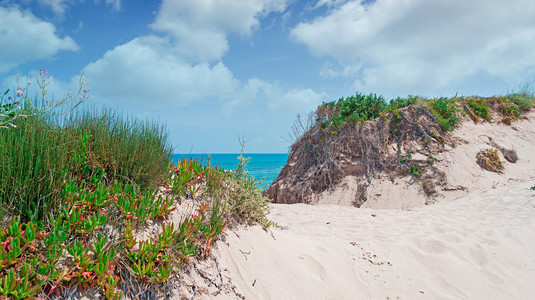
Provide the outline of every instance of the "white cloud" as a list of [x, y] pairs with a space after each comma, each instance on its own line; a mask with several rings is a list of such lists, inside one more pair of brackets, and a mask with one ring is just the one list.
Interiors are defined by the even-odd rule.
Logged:
[[[190, 147], [195, 147], [196, 151], [206, 151], [204, 147], [212, 144], [210, 151], [228, 152], [238, 146], [237, 137], [243, 133], [247, 138], [270, 136], [267, 140], [256, 140], [248, 147], [248, 151], [284, 151], [287, 145], [281, 138], [290, 126], [297, 113], [303, 114], [310, 111], [327, 98], [326, 93], [319, 93], [311, 89], [288, 89], [276, 83], [271, 83], [255, 78], [243, 82], [235, 78], [231, 71], [221, 62], [212, 64], [204, 63], [192, 64], [184, 60], [172, 50], [167, 39], [154, 36], [145, 36], [133, 40], [108, 51], [98, 60], [86, 66], [83, 71], [88, 80], [91, 102], [125, 109], [131, 114], [142, 117], [157, 117], [171, 128], [171, 138], [175, 144], [181, 147], [179, 151], [190, 151]], [[72, 87], [78, 78], [73, 78]]]
[[310, 111], [317, 107], [320, 102], [327, 99], [327, 94], [323, 93], [318, 93], [311, 89], [291, 89], [279, 97], [270, 102], [268, 106], [271, 110], [275, 111], [279, 111], [306, 112]]
[[330, 62], [326, 62], [322, 67], [319, 74], [321, 77], [328, 78], [332, 78], [343, 77], [347, 78], [356, 76], [362, 68], [362, 64], [349, 64], [339, 63], [334, 65]]
[[220, 60], [228, 48], [227, 36], [233, 33], [248, 36], [263, 16], [274, 10], [283, 10], [283, 1], [256, 0], [247, 2], [226, 0], [221, 2], [204, 0], [191, 3], [164, 1], [153, 28], [163, 34], [139, 37], [108, 51], [99, 59], [87, 65], [83, 71], [89, 82], [91, 102], [127, 109], [129, 113], [143, 117], [157, 117], [171, 128], [171, 137], [175, 145], [182, 147], [179, 151], [189, 151], [193, 147], [202, 152], [210, 145], [210, 151], [225, 152], [239, 150], [238, 136], [254, 137], [253, 145], [248, 146], [249, 151], [280, 151], [288, 145], [279, 138], [286, 132], [297, 113], [307, 113], [328, 97], [311, 89], [288, 88], [256, 78], [240, 81]]
[[322, 6], [333, 7], [338, 6], [346, 2], [348, 0], [319, 0], [315, 6], [314, 8], [318, 8]]
[[[431, 91], [454, 85], [477, 73], [481, 73], [509, 82], [521, 81], [533, 74], [535, 66], [535, 2], [528, 0], [510, 2], [499, 0], [478, 0], [466, 1], [439, 0], [435, 1], [417, 0], [379, 0], [364, 4], [360, 1], [350, 1], [328, 11], [327, 15], [318, 18], [308, 23], [301, 23], [291, 30], [291, 36], [297, 41], [306, 45], [314, 55], [333, 58], [342, 61], [345, 65], [340, 72], [326, 67], [322, 75], [348, 74], [345, 69], [355, 74], [355, 86], [361, 90], [381, 92], [385, 90], [401, 93], [410, 93], [417, 89]], [[340, 4], [335, 0], [320, 0], [317, 5]]]
[[282, 12], [286, 6], [285, 0], [251, 0], [247, 1], [239, 0], [164, 0], [152, 28], [171, 36], [175, 39], [177, 53], [196, 62], [203, 62], [219, 60], [229, 48], [227, 40], [228, 35], [234, 33], [246, 36], [250, 35], [254, 27], [259, 25], [259, 18], [275, 11]]
[[166, 39], [154, 36], [148, 36], [135, 39], [106, 52], [102, 58], [84, 67], [84, 73], [90, 82], [92, 90], [103, 98], [109, 99], [126, 104], [135, 104], [146, 103], [152, 106], [162, 106], [166, 105], [183, 106], [202, 99], [224, 97], [232, 93], [236, 84], [232, 74], [222, 63], [211, 65], [206, 63], [193, 65], [188, 64], [169, 50], [169, 43]]
[[53, 10], [55, 14], [59, 15], [63, 15], [67, 7], [67, 1], [65, 0], [41, 0], [43, 4], [48, 6]]
[[106, 5], [111, 6], [114, 10], [119, 11], [121, 8], [121, 0], [106, 0]]
[[319, 93], [309, 88], [307, 89], [300, 88], [286, 89], [275, 83], [271, 83], [255, 78], [249, 80], [239, 88], [228, 102], [224, 105], [224, 112], [229, 115], [239, 108], [256, 102], [262, 106], [262, 108], [277, 113], [286, 113], [290, 114], [305, 113], [314, 109], [323, 100], [327, 100], [327, 94], [323, 92]]
[[106, 52], [102, 58], [86, 66], [83, 71], [84, 75], [88, 78], [94, 98], [111, 100], [116, 104], [137, 105], [142, 104], [148, 107], [184, 107], [196, 102], [208, 101], [212, 105], [220, 105], [224, 107], [225, 114], [230, 116], [241, 107], [248, 105], [260, 106], [271, 111], [288, 112], [294, 113], [311, 110], [327, 96], [323, 93], [317, 93], [310, 89], [294, 89], [288, 90], [276, 84], [269, 83], [255, 78], [242, 83], [234, 77], [231, 71], [221, 62], [213, 64], [204, 63], [190, 64], [175, 54], [169, 47], [169, 41], [163, 38], [154, 36], [145, 36], [133, 40]]
[[4, 8], [0, 7], [0, 45], [9, 45], [9, 47], [0, 47], [0, 73], [5, 72], [23, 63], [36, 60], [49, 58], [61, 51], [78, 51], [78, 46], [74, 40], [68, 36], [63, 38], [58, 37], [55, 32], [57, 28], [51, 23], [42, 21], [29, 12], [24, 12], [16, 8]]

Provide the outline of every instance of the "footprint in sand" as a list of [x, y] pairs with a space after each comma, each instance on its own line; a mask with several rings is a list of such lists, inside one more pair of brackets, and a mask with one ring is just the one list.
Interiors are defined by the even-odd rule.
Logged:
[[310, 256], [306, 254], [303, 254], [299, 256], [299, 258], [307, 263], [313, 271], [313, 274], [317, 275], [321, 281], [326, 277], [326, 269], [320, 263]]

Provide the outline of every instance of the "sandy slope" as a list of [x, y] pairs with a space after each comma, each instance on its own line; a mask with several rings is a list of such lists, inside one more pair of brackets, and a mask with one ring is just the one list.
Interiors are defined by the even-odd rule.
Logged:
[[489, 299], [530, 299], [535, 293], [535, 192], [528, 189], [532, 184], [520, 183], [507, 187], [500, 187], [452, 201], [405, 210], [378, 210], [328, 205], [313, 206], [301, 204], [272, 206], [270, 217], [284, 227], [265, 232], [255, 227], [228, 233], [225, 242], [219, 241], [217, 253], [224, 275], [230, 276], [238, 291], [248, 299], [389, 299]]
[[[393, 185], [390, 181], [378, 180], [368, 190], [368, 201], [360, 208], [341, 205], [350, 204], [356, 188], [349, 177], [341, 190], [324, 195], [329, 205], [273, 205], [269, 217], [283, 227], [266, 233], [257, 227], [239, 229], [235, 232], [227, 232], [226, 241], [219, 241], [216, 253], [224, 278], [230, 278], [237, 291], [248, 299], [493, 299], [535, 299], [535, 192], [529, 189], [535, 182], [535, 112], [530, 112], [527, 120], [513, 123], [516, 128], [501, 124], [475, 124], [468, 122], [454, 132], [455, 147], [437, 155], [437, 163], [447, 176], [449, 185], [454, 191], [445, 191], [435, 204], [425, 206], [426, 199], [417, 183], [401, 181]], [[507, 163], [503, 175], [483, 170], [474, 162], [477, 151], [488, 147], [488, 136], [502, 147], [516, 150], [520, 159], [515, 164]]]
[[[412, 177], [397, 178], [394, 184], [385, 176], [377, 175], [366, 190], [367, 201], [361, 205], [365, 208], [376, 208], [405, 209], [420, 206], [430, 202], [453, 200], [473, 192], [492, 188], [498, 186], [505, 186], [515, 182], [535, 179], [535, 159], [533, 155], [535, 148], [535, 110], [526, 114], [528, 119], [513, 122], [513, 126], [497, 123], [486, 123], [475, 124], [466, 117], [461, 127], [451, 132], [444, 151], [435, 155], [436, 166], [446, 174], [447, 190], [440, 189], [436, 195], [430, 198], [425, 195], [420, 185], [415, 183]], [[493, 142], [506, 149], [514, 149], [518, 155], [519, 159], [516, 163], [510, 163], [505, 160], [502, 153], [500, 153], [501, 160], [505, 162], [505, 168], [502, 174], [485, 171], [476, 163], [476, 155], [480, 150], [492, 147], [488, 137], [492, 138]], [[355, 178], [347, 176], [336, 187], [334, 191], [324, 191], [316, 201], [320, 204], [328, 204], [351, 205], [359, 187]], [[426, 156], [419, 153], [411, 152], [414, 157], [418, 155], [425, 158]]]

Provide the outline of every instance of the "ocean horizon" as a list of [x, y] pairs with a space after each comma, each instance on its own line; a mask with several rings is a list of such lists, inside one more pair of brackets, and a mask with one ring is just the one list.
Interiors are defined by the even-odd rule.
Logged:
[[[277, 178], [287, 161], [289, 154], [287, 153], [244, 153], [244, 158], [251, 157], [246, 167], [249, 175], [254, 177], [257, 180], [263, 180], [259, 185], [260, 189], [265, 189]], [[210, 157], [210, 166], [216, 166], [228, 170], [235, 170], [238, 164], [238, 158], [241, 153], [220, 153], [186, 154], [180, 153], [172, 155], [172, 162], [176, 165], [177, 160], [194, 158], [206, 166], [207, 163]]]

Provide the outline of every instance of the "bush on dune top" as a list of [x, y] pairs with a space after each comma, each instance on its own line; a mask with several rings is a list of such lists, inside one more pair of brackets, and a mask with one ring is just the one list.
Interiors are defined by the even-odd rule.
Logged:
[[[499, 101], [499, 110], [502, 116], [502, 121], [508, 124], [512, 120], [521, 118], [519, 110], [526, 111], [531, 109], [535, 102], [533, 94], [524, 93], [513, 93], [500, 97], [450, 97], [424, 98], [410, 95], [405, 98], [398, 98], [386, 101], [384, 97], [373, 94], [364, 95], [358, 92], [356, 95], [325, 103], [319, 106], [315, 112], [315, 121], [324, 131], [329, 127], [329, 132], [335, 134], [343, 124], [355, 124], [370, 120], [385, 114], [397, 111], [398, 109], [412, 105], [426, 105], [435, 116], [442, 130], [450, 131], [457, 127], [461, 121], [459, 114], [463, 106], [468, 114], [477, 122], [478, 116], [487, 121], [491, 121], [490, 102]], [[297, 141], [300, 136], [296, 136], [293, 140]]]

